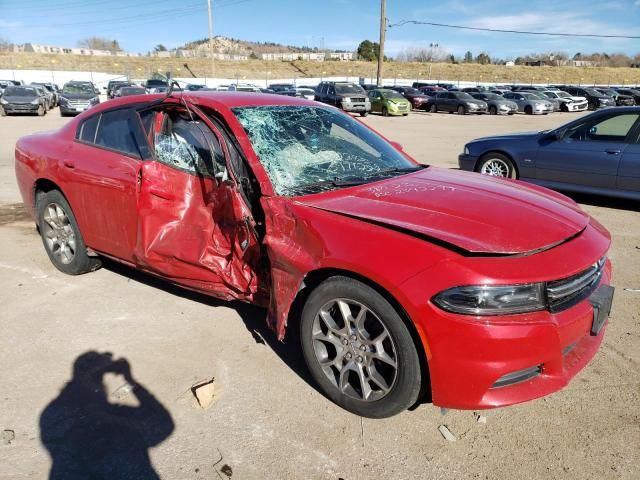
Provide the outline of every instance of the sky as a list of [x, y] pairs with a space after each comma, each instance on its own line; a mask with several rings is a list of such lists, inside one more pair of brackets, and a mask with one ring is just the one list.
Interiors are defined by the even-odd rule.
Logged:
[[[421, 25], [392, 26], [402, 20], [413, 20], [502, 29], [591, 34], [640, 35], [640, 0], [565, 0], [561, 1], [535, 0], [387, 0], [387, 17], [392, 27], [388, 29], [385, 54], [395, 56], [410, 48], [420, 48], [435, 42], [448, 53], [461, 57], [468, 49], [476, 55], [484, 50], [493, 57], [509, 59], [535, 52], [563, 51], [569, 54], [600, 52], [635, 54], [640, 53], [640, 39], [602, 39], [532, 36], [468, 31]], [[0, 0], [0, 37], [14, 43], [35, 43], [67, 47], [77, 46], [78, 41], [89, 36], [99, 36], [117, 40], [123, 49], [130, 52], [146, 53], [159, 43], [171, 48], [180, 46], [188, 41], [204, 38], [208, 35], [207, 0]], [[214, 15], [214, 34], [254, 41], [267, 41], [293, 45], [352, 50], [364, 39], [377, 41], [379, 32], [380, 0], [212, 0]]]

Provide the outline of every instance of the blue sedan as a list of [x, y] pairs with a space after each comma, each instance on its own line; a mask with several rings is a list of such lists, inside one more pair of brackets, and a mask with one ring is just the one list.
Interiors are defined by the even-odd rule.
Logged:
[[484, 174], [524, 180], [558, 190], [605, 195], [640, 200], [640, 107], [619, 107], [600, 110], [552, 130], [481, 138], [468, 143], [459, 157], [459, 165], [462, 170], [474, 171]]

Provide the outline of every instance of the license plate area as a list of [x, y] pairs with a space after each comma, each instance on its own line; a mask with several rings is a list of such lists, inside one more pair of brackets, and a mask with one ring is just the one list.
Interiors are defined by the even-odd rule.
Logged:
[[602, 285], [596, 289], [589, 298], [589, 301], [593, 308], [593, 319], [590, 334], [593, 336], [597, 336], [601, 330], [610, 314], [615, 288], [609, 285]]

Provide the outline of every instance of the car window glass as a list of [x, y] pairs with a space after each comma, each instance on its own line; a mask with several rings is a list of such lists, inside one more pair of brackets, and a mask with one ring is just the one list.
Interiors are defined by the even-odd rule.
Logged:
[[197, 120], [193, 120], [181, 112], [171, 112], [166, 118], [161, 131], [154, 135], [154, 148], [157, 161], [192, 174], [215, 174], [221, 166], [223, 170], [225, 164], [223, 151], [217, 139], [205, 124]]
[[321, 182], [333, 181], [337, 178], [358, 178], [374, 176], [379, 173], [400, 168], [416, 167], [410, 161], [386, 142], [349, 116], [330, 109], [305, 106], [260, 106], [256, 107], [237, 107], [232, 109], [248, 136], [253, 148], [269, 177], [277, 194], [294, 194], [300, 188]]
[[566, 137], [576, 140], [585, 141], [594, 141], [623, 142], [640, 115], [637, 113], [627, 113], [608, 117], [605, 119], [598, 119], [582, 123], [574, 127], [567, 131]]
[[96, 132], [101, 116], [100, 114], [91, 117], [84, 121], [81, 126], [79, 132], [78, 139], [84, 142], [95, 143]]
[[102, 113], [95, 139], [95, 144], [111, 149], [139, 157], [141, 156], [137, 143], [135, 139], [134, 126], [132, 121], [133, 117], [130, 110], [125, 109]]

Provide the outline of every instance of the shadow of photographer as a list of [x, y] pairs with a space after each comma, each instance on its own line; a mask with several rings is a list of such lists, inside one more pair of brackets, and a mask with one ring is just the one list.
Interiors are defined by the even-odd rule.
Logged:
[[[74, 363], [73, 377], [64, 387], [59, 395], [46, 406], [40, 417], [40, 438], [52, 458], [52, 465], [49, 480], [110, 479], [160, 479], [150, 461], [148, 449], [158, 445], [170, 436], [174, 429], [174, 423], [168, 411], [144, 386], [134, 380], [127, 359], [114, 359], [112, 354], [89, 351], [79, 356]], [[123, 376], [128, 394], [139, 405], [133, 406], [111, 403], [104, 382], [104, 376], [109, 373]]]

